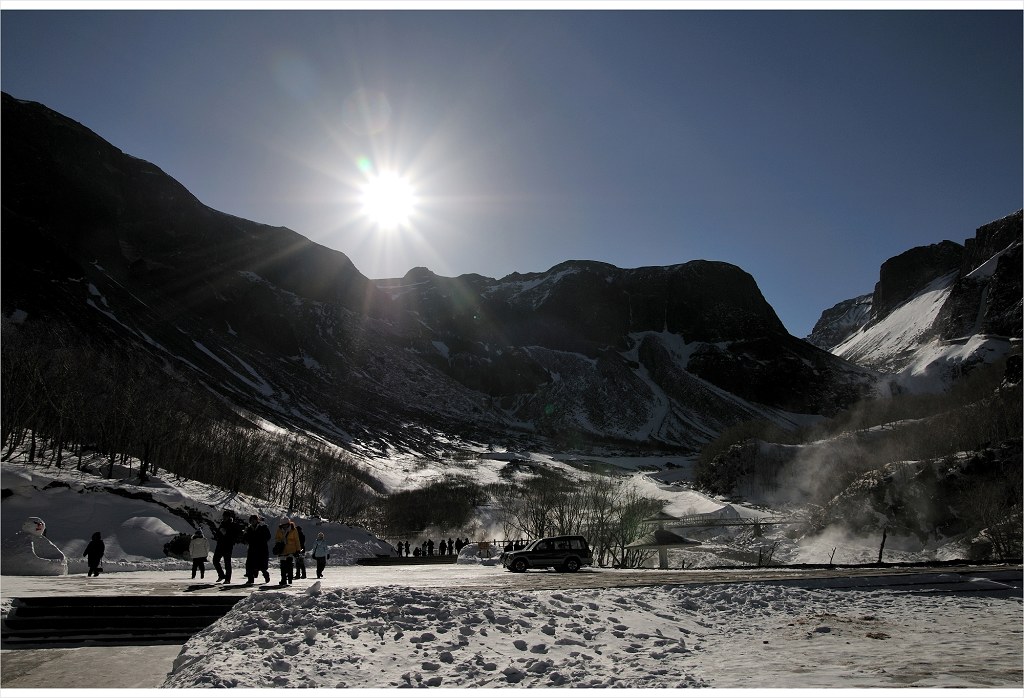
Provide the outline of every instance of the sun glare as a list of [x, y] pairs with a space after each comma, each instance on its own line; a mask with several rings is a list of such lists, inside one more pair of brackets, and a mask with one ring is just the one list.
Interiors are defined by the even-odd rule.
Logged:
[[382, 229], [394, 229], [406, 224], [413, 213], [416, 202], [415, 192], [409, 181], [394, 172], [384, 172], [371, 179], [362, 189], [362, 213]]

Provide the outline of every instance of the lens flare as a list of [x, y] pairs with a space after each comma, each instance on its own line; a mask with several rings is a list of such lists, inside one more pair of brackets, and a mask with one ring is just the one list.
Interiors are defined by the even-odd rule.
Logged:
[[342, 108], [342, 119], [344, 124], [354, 133], [361, 136], [373, 135], [385, 131], [388, 127], [391, 117], [391, 107], [387, 96], [382, 92], [364, 89], [358, 89], [345, 99]]

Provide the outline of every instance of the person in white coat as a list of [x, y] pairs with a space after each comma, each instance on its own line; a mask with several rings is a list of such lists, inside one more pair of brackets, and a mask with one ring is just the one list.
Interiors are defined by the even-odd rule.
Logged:
[[196, 530], [190, 542], [189, 549], [189, 555], [193, 562], [192, 571], [192, 578], [194, 579], [198, 570], [201, 579], [205, 577], [205, 563], [210, 550], [209, 543], [200, 530]]
[[324, 537], [324, 532], [317, 533], [316, 541], [311, 549], [311, 555], [316, 562], [316, 575], [318, 579], [323, 577], [323, 573], [328, 555], [328, 547]]

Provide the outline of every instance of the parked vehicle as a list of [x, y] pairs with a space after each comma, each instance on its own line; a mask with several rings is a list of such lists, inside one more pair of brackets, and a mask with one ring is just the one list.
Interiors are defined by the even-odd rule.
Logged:
[[502, 565], [513, 572], [523, 572], [530, 568], [547, 568], [552, 567], [558, 571], [569, 572], [576, 572], [583, 566], [591, 566], [593, 562], [592, 554], [586, 539], [581, 536], [557, 536], [536, 540], [523, 549], [503, 552], [499, 558]]

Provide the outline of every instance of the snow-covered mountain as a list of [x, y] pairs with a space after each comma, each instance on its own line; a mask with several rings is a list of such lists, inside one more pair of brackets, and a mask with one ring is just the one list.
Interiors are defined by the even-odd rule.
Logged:
[[401, 279], [372, 282], [342, 253], [317, 245], [295, 232], [233, 217], [207, 208], [156, 166], [127, 155], [81, 125], [41, 105], [4, 96], [2, 309], [11, 329], [58, 321], [107, 350], [145, 358], [172, 378], [199, 386], [242, 414], [288, 430], [314, 434], [368, 458], [393, 451], [432, 454], [444, 449], [448, 434], [498, 443], [542, 443], [584, 449], [602, 445], [692, 451], [730, 424], [756, 417], [790, 424], [808, 414], [831, 413], [873, 390], [876, 375], [789, 335], [749, 275], [731, 264], [704, 261], [628, 270], [597, 262], [570, 261], [541, 273], [511, 275], [498, 281], [471, 274], [451, 280], [417, 268]]
[[991, 362], [1020, 351], [1022, 288], [1022, 211], [983, 226], [963, 246], [947, 241], [935, 245], [915, 248], [883, 263], [874, 293], [841, 303], [824, 312], [808, 340], [850, 361], [892, 376], [892, 382], [901, 389], [913, 392], [934, 392], [946, 389], [955, 380], [980, 362]]

